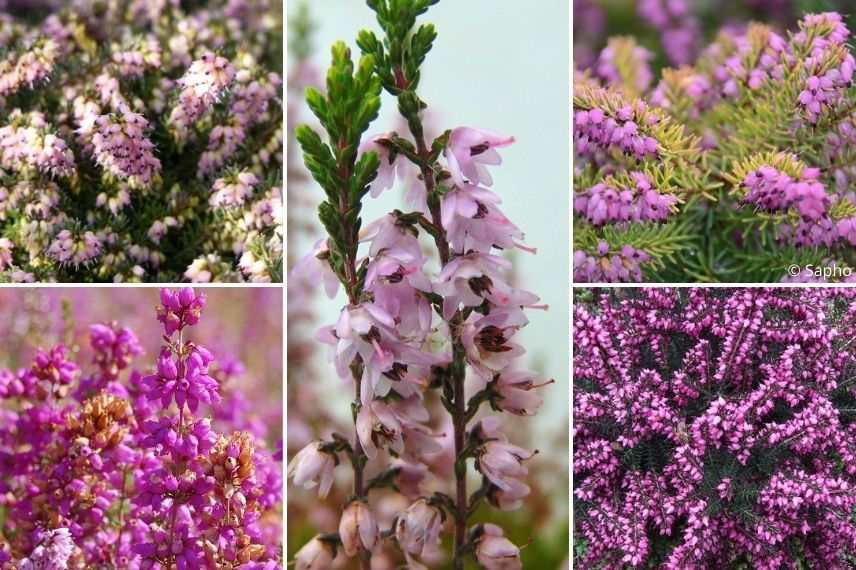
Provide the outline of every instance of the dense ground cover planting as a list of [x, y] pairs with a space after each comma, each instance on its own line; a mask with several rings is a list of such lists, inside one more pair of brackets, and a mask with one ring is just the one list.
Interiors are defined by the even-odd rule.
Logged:
[[757, 569], [806, 568], [849, 569], [856, 563], [856, 354], [856, 291], [848, 289], [599, 289], [578, 291], [574, 311], [573, 471], [576, 563], [585, 568], [753, 568]]
[[281, 3], [270, 0], [212, 0], [207, 2], [85, 1], [14, 0], [0, 5], [0, 281], [282, 281], [282, 26]]

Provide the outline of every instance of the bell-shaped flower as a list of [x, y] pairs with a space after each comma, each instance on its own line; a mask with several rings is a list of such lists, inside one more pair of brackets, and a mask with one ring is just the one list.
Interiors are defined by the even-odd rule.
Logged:
[[486, 570], [522, 570], [522, 565], [519, 548], [506, 538], [501, 528], [492, 524], [485, 524], [481, 535], [476, 544], [476, 557], [480, 565]]
[[524, 348], [510, 340], [518, 330], [527, 324], [528, 320], [519, 308], [495, 308], [486, 316], [473, 312], [463, 324], [461, 331], [461, 340], [465, 348], [468, 362], [485, 378], [492, 378], [494, 374], [508, 367], [514, 359], [525, 353]]
[[455, 188], [444, 194], [441, 205], [441, 220], [448, 239], [454, 250], [461, 253], [471, 251], [489, 252], [491, 248], [508, 249], [516, 247], [533, 252], [534, 250], [523, 245], [524, 234], [497, 206], [501, 201], [499, 197], [491, 191], [481, 187], [467, 184]]
[[443, 512], [438, 508], [431, 505], [426, 499], [422, 498], [413, 503], [402, 513], [397, 518], [395, 524], [395, 535], [400, 547], [410, 563], [410, 556], [420, 559], [426, 549], [436, 549], [440, 543], [440, 536], [445, 518]]
[[297, 453], [288, 465], [287, 476], [293, 478], [294, 484], [309, 489], [318, 486], [318, 496], [323, 499], [327, 496], [334, 480], [334, 469], [338, 461], [335, 454], [323, 450], [323, 443], [319, 441], [313, 441]]
[[340, 538], [345, 554], [350, 557], [355, 557], [360, 551], [372, 552], [378, 544], [380, 537], [376, 519], [368, 504], [361, 500], [353, 500], [345, 509], [340, 520], [339, 529]]
[[447, 147], [444, 152], [453, 181], [460, 187], [464, 185], [466, 179], [473, 184], [483, 184], [489, 186], [494, 182], [486, 167], [501, 164], [502, 160], [496, 149], [510, 145], [515, 141], [514, 137], [506, 137], [489, 131], [465, 127], [459, 127], [451, 131]]
[[363, 141], [359, 147], [359, 155], [372, 151], [377, 152], [380, 162], [377, 175], [370, 185], [371, 197], [376, 198], [385, 190], [393, 187], [397, 178], [403, 179], [406, 175], [406, 171], [411, 164], [407, 159], [399, 159], [398, 153], [391, 147], [391, 138], [396, 133], [386, 133], [371, 137]]
[[486, 300], [496, 307], [513, 307], [530, 306], [538, 301], [538, 297], [531, 293], [513, 288], [505, 281], [504, 273], [511, 270], [511, 262], [495, 255], [474, 252], [457, 257], [444, 266], [434, 286], [434, 292], [443, 297], [443, 317], [447, 320], [451, 319], [460, 306], [469, 307], [478, 307]]
[[334, 298], [341, 283], [326, 260], [329, 249], [326, 239], [316, 241], [312, 251], [295, 264], [290, 273], [290, 279], [304, 282], [308, 285], [315, 286], [321, 282], [328, 297]]

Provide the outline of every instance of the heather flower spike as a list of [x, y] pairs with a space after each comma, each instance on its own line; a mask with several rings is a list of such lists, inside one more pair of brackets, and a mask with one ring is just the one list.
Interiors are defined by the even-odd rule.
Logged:
[[[322, 283], [331, 299], [341, 284], [348, 299], [335, 324], [319, 331], [317, 339], [331, 346], [331, 362], [352, 395], [352, 424], [346, 434], [308, 442], [291, 460], [288, 473], [295, 485], [317, 489], [321, 497], [331, 492], [336, 471], [349, 464], [353, 485], [339, 513], [338, 533], [315, 537], [294, 555], [297, 568], [327, 568], [335, 554], [354, 559], [363, 570], [391, 556], [412, 568], [437, 567], [444, 535], [449, 533], [453, 546], [449, 567], [462, 570], [468, 558], [487, 568], [521, 568], [520, 551], [495, 525], [474, 525], [469, 518], [481, 503], [503, 511], [519, 508], [531, 490], [525, 482], [535, 452], [511, 443], [493, 410], [511, 424], [537, 412], [542, 401], [537, 392], [548, 384], [518, 365], [525, 349], [513, 339], [528, 322], [526, 310], [546, 308], [535, 294], [517, 287], [512, 279], [513, 263], [501, 255], [509, 249], [535, 250], [525, 245], [523, 232], [500, 210], [501, 197], [493, 191], [495, 173], [514, 137], [466, 126], [449, 129], [433, 141], [426, 140], [423, 112], [427, 106], [417, 93], [422, 63], [437, 37], [433, 25], [416, 22], [435, 0], [373, 0], [367, 3], [374, 12], [383, 37], [364, 29], [356, 39], [363, 56], [355, 62], [344, 43], [334, 44], [325, 89], [307, 88], [306, 101], [323, 128], [322, 134], [303, 124], [294, 130], [307, 168], [326, 195], [317, 212], [327, 235], [294, 267], [291, 283]], [[370, 223], [362, 223], [363, 206], [370, 199], [384, 200], [404, 184], [411, 184], [412, 211], [393, 210]], [[382, 91], [395, 98], [407, 132], [368, 133], [380, 109]], [[407, 499], [390, 518], [379, 490], [393, 488]], [[454, 486], [430, 474], [436, 461], [453, 461]], [[646, 214], [656, 205], [667, 212], [673, 203], [642, 196]], [[482, 487], [468, 490], [470, 465], [481, 475]], [[443, 406], [428, 405], [432, 398]]]
[[[65, 321], [65, 335], [73, 349], [62, 343], [34, 351], [31, 365], [0, 372], [0, 485], [3, 495], [3, 515], [0, 526], [0, 565], [3, 569], [140, 568], [219, 570], [224, 568], [276, 570], [283, 568], [281, 539], [282, 465], [268, 445], [268, 429], [246, 414], [244, 394], [236, 393], [226, 372], [237, 375], [241, 365], [200, 345], [198, 332], [188, 330], [199, 324], [204, 297], [189, 288], [161, 291], [159, 307], [148, 314], [149, 327], [141, 321], [142, 343], [133, 330], [113, 322], [96, 322], [77, 331], [73, 321]], [[327, 552], [320, 543], [314, 554], [308, 550], [297, 558], [315, 560], [304, 568], [330, 568], [322, 560]], [[319, 471], [332, 476], [332, 465], [302, 465], [300, 477], [314, 479]], [[13, 319], [50, 317], [50, 313], [6, 308]], [[161, 342], [161, 353], [143, 355], [143, 345], [155, 346]], [[78, 306], [74, 314], [79, 317], [100, 308]], [[88, 338], [90, 347], [79, 347], [74, 340]], [[93, 301], [96, 297], [86, 294], [75, 298]], [[136, 307], [148, 305], [138, 296]]]

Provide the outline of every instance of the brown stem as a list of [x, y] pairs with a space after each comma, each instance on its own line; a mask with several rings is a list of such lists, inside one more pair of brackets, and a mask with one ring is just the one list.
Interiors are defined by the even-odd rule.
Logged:
[[455, 454], [456, 502], [454, 556], [454, 570], [464, 570], [464, 552], [467, 529], [468, 508], [466, 460], [462, 458], [465, 442], [467, 415], [464, 385], [464, 352], [457, 334], [454, 334], [454, 362], [452, 366], [453, 373], [454, 405], [453, 419]]
[[[345, 244], [344, 263], [345, 281], [343, 285], [346, 291], [350, 305], [357, 305], [359, 301], [358, 281], [356, 263], [356, 253], [357, 245], [353, 239], [353, 229], [347, 222], [347, 215], [353, 206], [348, 199], [347, 183], [339, 191], [338, 212]], [[366, 491], [364, 485], [364, 465], [366, 457], [356, 429], [357, 414], [361, 404], [361, 389], [363, 365], [358, 356], [351, 365], [351, 370], [354, 381], [353, 419], [354, 425], [354, 443], [352, 459], [353, 476], [353, 494], [358, 500], [365, 498]], [[371, 570], [371, 553], [361, 549], [359, 556], [360, 570]], [[352, 174], [351, 168], [344, 164], [340, 169], [339, 173], [343, 181], [349, 180]], [[340, 146], [348, 144], [344, 140], [340, 142]]]
[[[453, 360], [451, 367], [454, 399], [452, 417], [454, 433], [455, 458], [455, 528], [453, 566], [454, 570], [463, 570], [466, 545], [467, 526], [469, 511], [467, 491], [467, 469], [466, 460], [462, 457], [466, 443], [467, 419], [467, 405], [465, 395], [465, 350], [460, 338], [461, 316], [459, 312], [448, 322], [452, 338]], [[439, 201], [430, 200], [436, 189], [434, 170], [429, 163], [430, 153], [427, 147], [422, 129], [417, 130], [411, 129], [421, 161], [419, 167], [426, 187], [432, 224], [437, 228], [434, 238], [442, 266], [447, 265], [451, 259], [450, 248], [442, 222]]]

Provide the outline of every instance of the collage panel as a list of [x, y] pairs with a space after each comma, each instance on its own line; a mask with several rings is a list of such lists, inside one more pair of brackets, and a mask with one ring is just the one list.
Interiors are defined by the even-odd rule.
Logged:
[[158, 289], [154, 288], [0, 288], [0, 566], [3, 570], [178, 569], [283, 569], [283, 535], [282, 454], [283, 300], [281, 288]]
[[849, 569], [856, 564], [856, 368], [853, 349], [856, 290], [848, 288], [633, 288], [577, 288], [574, 293], [573, 454], [574, 566], [578, 568], [694, 568], [715, 569], [812, 568]]
[[292, 2], [288, 8], [289, 44], [287, 166], [288, 238], [287, 557], [299, 569], [560, 569], [568, 566], [568, 285], [567, 124], [569, 3], [563, 0], [528, 3], [475, 1], [384, 0], [367, 2]]
[[713, 283], [850, 282], [856, 258], [856, 199], [853, 194], [854, 114], [853, 2], [840, 0], [738, 0], [725, 2], [698, 0], [574, 0], [573, 183], [574, 281], [579, 283], [636, 282], [667, 283]]
[[0, 0], [0, 283], [57, 282], [69, 283], [114, 282], [282, 282], [283, 216], [283, 2], [279, 0]]

